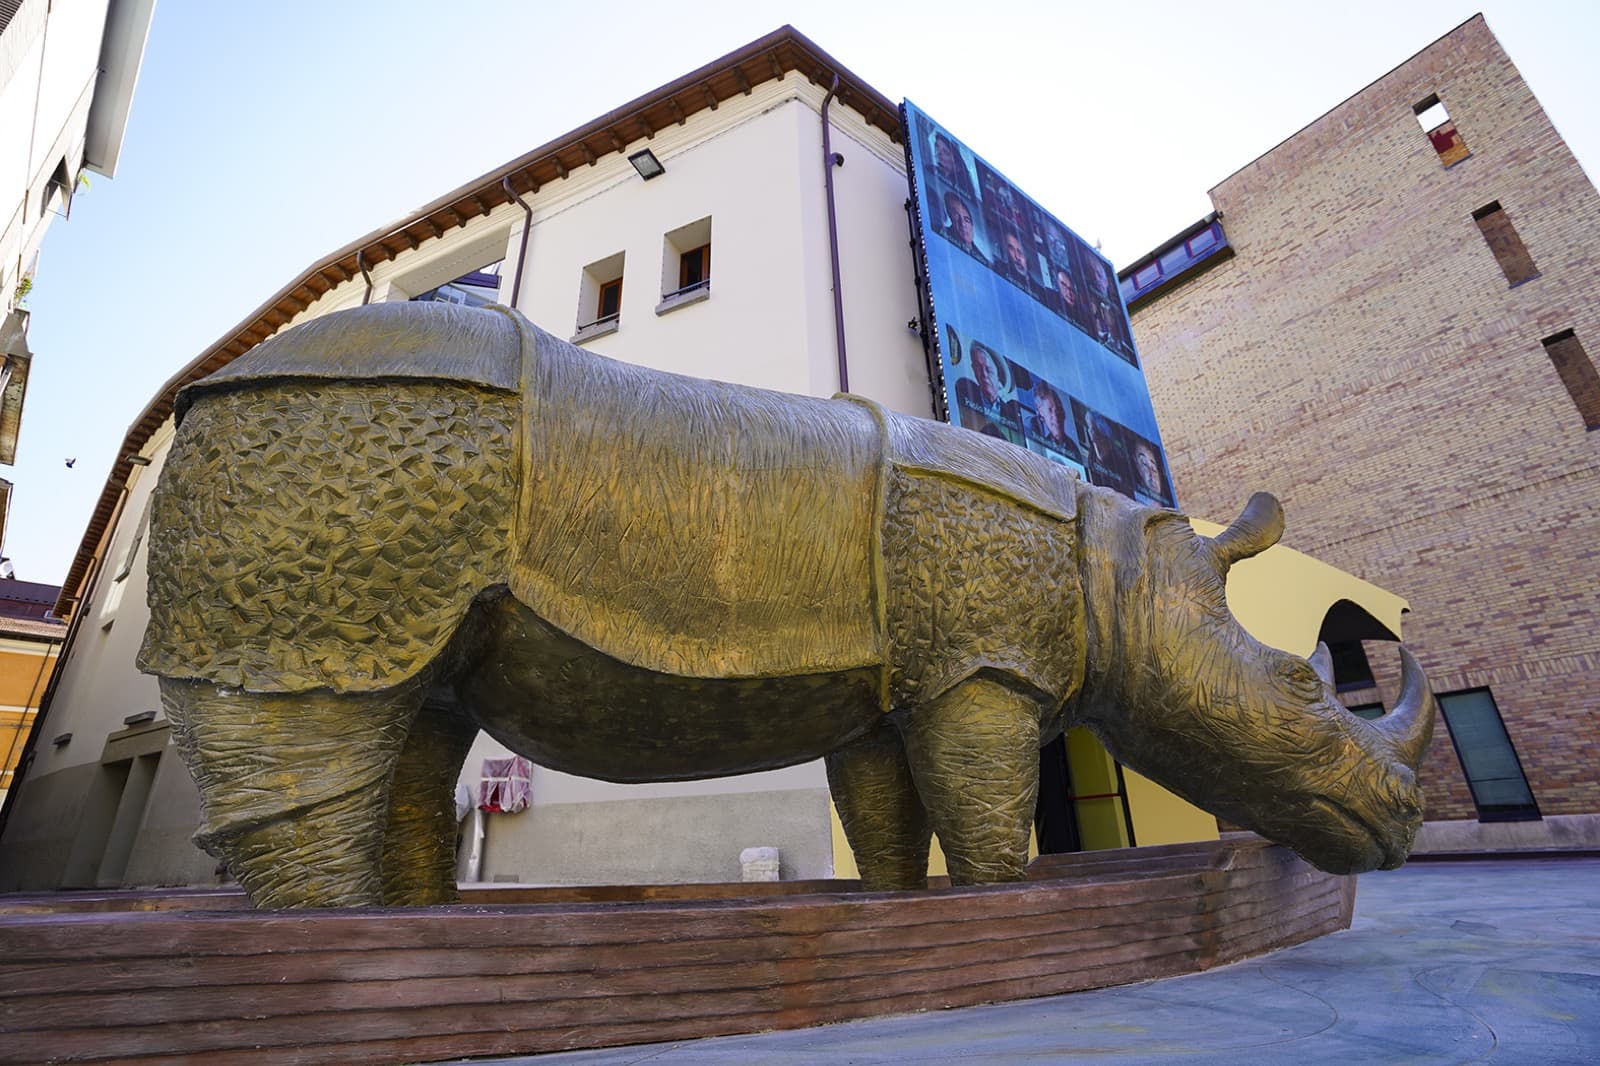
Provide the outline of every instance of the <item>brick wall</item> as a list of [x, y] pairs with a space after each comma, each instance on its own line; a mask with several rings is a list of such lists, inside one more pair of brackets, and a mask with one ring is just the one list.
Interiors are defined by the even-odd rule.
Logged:
[[[1183, 508], [1225, 522], [1256, 488], [1278, 493], [1289, 515], [1285, 543], [1392, 590], [1411, 601], [1405, 632], [1438, 693], [1485, 685], [1492, 690], [1543, 814], [1600, 812], [1600, 452], [1600, 431], [1589, 431], [1540, 341], [1570, 328], [1591, 354], [1600, 352], [1600, 198], [1483, 21], [1477, 16], [1219, 184], [1211, 193], [1237, 257], [1146, 305], [1133, 318]], [[1442, 724], [1424, 770], [1431, 818], [1474, 817], [1470, 794]], [[1472, 216], [1498, 200], [1539, 273], [1511, 286]], [[1446, 168], [1414, 116], [1414, 106], [1433, 93], [1445, 103], [1471, 154]], [[1392, 650], [1368, 645], [1382, 698], [1393, 701], [1397, 668]]]

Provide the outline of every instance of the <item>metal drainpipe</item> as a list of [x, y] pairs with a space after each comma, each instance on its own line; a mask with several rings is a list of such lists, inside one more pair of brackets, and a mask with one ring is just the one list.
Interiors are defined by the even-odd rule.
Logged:
[[513, 189], [508, 175], [503, 181], [504, 191], [525, 211], [525, 222], [516, 263], [510, 306], [516, 309], [520, 296], [520, 288], [532, 222], [532, 209]]
[[125, 479], [116, 502], [100, 554], [94, 558], [83, 582], [73, 615], [65, 633], [54, 665], [34, 716], [34, 720], [13, 773], [12, 784], [0, 806], [0, 836], [2, 836], [23, 784], [23, 778], [31, 766], [33, 753], [42, 734], [78, 633], [88, 616], [117, 526], [131, 492], [131, 484]]
[[836, 158], [831, 148], [830, 127], [828, 119], [829, 107], [837, 92], [840, 77], [836, 74], [821, 107], [821, 114], [827, 214], [828, 225], [837, 355], [840, 393], [849, 391], [842, 299], [841, 278], [833, 169], [843, 162], [842, 156]]
[[365, 280], [366, 286], [362, 301], [362, 306], [368, 305], [374, 288], [373, 281], [364, 261], [364, 249], [358, 249], [357, 260], [358, 269]]

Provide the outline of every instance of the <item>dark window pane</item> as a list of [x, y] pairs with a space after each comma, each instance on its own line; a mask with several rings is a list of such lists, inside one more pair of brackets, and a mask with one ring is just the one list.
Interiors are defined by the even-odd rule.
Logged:
[[610, 282], [603, 283], [600, 288], [597, 318], [602, 319], [608, 318], [619, 314], [622, 285], [621, 278]]
[[1510, 807], [1531, 806], [1533, 801], [1529, 788], [1519, 772], [1518, 776], [1507, 778], [1480, 778], [1473, 781], [1473, 791], [1477, 802], [1486, 807]]
[[1588, 430], [1600, 429], [1600, 375], [1573, 331], [1567, 330], [1546, 339], [1542, 342], [1560, 379], [1576, 404]]
[[701, 283], [709, 277], [710, 244], [683, 253], [680, 260], [680, 289]]
[[1189, 252], [1196, 254], [1214, 245], [1218, 239], [1214, 228], [1208, 228], [1189, 240], [1186, 246]]
[[1491, 693], [1486, 688], [1438, 696], [1438, 702], [1479, 811], [1480, 820], [1539, 818], [1538, 809]]
[[1360, 641], [1335, 641], [1328, 644], [1333, 666], [1336, 691], [1344, 692], [1373, 687], [1375, 682], [1370, 665]]
[[1520, 239], [1509, 217], [1498, 202], [1491, 202], [1473, 213], [1473, 217], [1497, 262], [1508, 281], [1513, 286], [1537, 276], [1538, 272], [1530, 254]]

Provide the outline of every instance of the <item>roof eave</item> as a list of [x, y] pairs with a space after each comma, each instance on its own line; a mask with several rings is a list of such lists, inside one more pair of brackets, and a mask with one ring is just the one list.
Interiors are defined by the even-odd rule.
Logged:
[[148, 38], [156, 0], [110, 0], [99, 59], [100, 72], [96, 81], [87, 124], [84, 158], [85, 167], [108, 177], [114, 177]]
[[1197, 235], [1222, 217], [1220, 213], [1213, 210], [1201, 219], [1187, 227], [1149, 252], [1139, 257], [1116, 272], [1119, 281], [1124, 280], [1140, 269], [1159, 258], [1173, 248]]
[[[137, 455], [172, 412], [178, 390], [224, 366], [276, 332], [330, 290], [359, 276], [361, 266], [374, 267], [512, 201], [505, 184], [521, 195], [564, 177], [565, 173], [625, 148], [632, 142], [737, 95], [750, 93], [752, 87], [797, 70], [815, 84], [837, 85], [836, 102], [853, 109], [892, 140], [901, 140], [899, 107], [790, 25], [786, 25], [523, 155], [438, 198], [390, 226], [376, 230], [318, 260], [167, 381], [127, 431], [64, 581], [55, 613], [64, 617], [76, 606], [130, 469], [127, 456]], [[152, 6], [154, 0], [115, 0], [114, 5]], [[625, 139], [625, 123], [634, 123], [637, 132]]]
[[4, 356], [3, 389], [0, 389], [0, 465], [14, 465], [16, 458], [16, 453], [31, 361], [29, 355], [12, 353]]

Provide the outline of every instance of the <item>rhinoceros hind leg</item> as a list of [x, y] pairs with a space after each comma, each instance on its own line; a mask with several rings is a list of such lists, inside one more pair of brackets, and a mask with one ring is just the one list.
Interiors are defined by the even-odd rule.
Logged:
[[195, 681], [163, 679], [160, 688], [177, 744], [199, 787], [204, 820], [195, 842], [225, 862], [258, 908], [379, 905], [382, 901], [380, 870], [389, 777], [421, 698], [420, 684], [413, 682], [375, 693], [336, 694], [326, 690], [292, 694], [249, 693]]
[[899, 722], [915, 783], [945, 853], [952, 885], [1017, 881], [1025, 877], [1028, 843], [1038, 788], [1039, 710], [1036, 699], [983, 675], [975, 675], [951, 689], [924, 707], [909, 711]]
[[390, 780], [388, 815], [383, 844], [382, 879], [384, 903], [393, 906], [417, 906], [456, 902], [459, 898], [455, 875], [458, 822], [455, 807], [455, 785], [478, 728], [451, 702], [429, 698], [413, 723]]
[[885, 720], [867, 734], [825, 758], [830, 791], [860, 871], [863, 890], [874, 891], [926, 888], [930, 835], [929, 820], [914, 785], [899, 733]]

